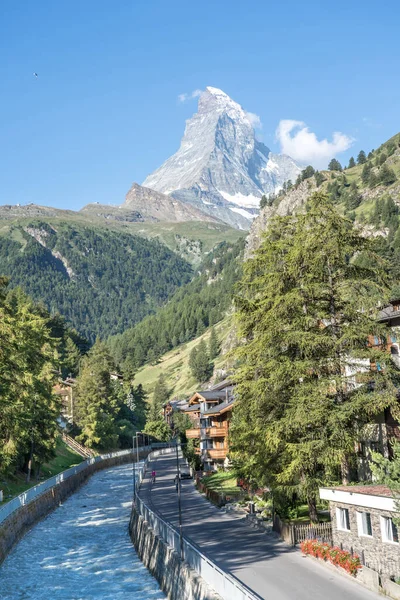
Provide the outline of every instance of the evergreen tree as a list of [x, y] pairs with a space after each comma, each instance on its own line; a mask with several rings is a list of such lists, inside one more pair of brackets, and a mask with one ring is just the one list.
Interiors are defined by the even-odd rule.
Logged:
[[361, 178], [364, 185], [366, 185], [369, 183], [369, 179], [371, 174], [372, 169], [371, 164], [372, 163], [368, 162], [366, 164], [365, 162], [363, 169], [362, 168]]
[[342, 171], [342, 167], [339, 161], [338, 160], [333, 158], [329, 163], [328, 168], [331, 171]]
[[301, 174], [302, 176], [302, 180], [308, 179], [308, 178], [312, 177], [315, 173], [315, 169], [310, 165], [303, 170]]
[[352, 182], [352, 183], [346, 197], [346, 209], [350, 211], [354, 210], [356, 208], [360, 205], [362, 198], [358, 191], [358, 188], [356, 182]]
[[[396, 391], [390, 380], [390, 372], [384, 348], [370, 348], [366, 343], [370, 335], [379, 335], [383, 340], [387, 330], [377, 322], [377, 307], [385, 292], [379, 259], [371, 250], [373, 242], [360, 236], [349, 220], [340, 216], [326, 196], [318, 192], [311, 197], [305, 214], [278, 218], [271, 222], [262, 244], [253, 258], [245, 264], [243, 277], [236, 300], [240, 334], [247, 342], [236, 351], [240, 366], [236, 373], [238, 402], [235, 407], [230, 435], [231, 448], [243, 474], [284, 493], [307, 501], [311, 519], [317, 521], [316, 502], [319, 486], [339, 479], [348, 480], [359, 428], [387, 406], [396, 406]], [[369, 257], [369, 266], [359, 267], [354, 259], [361, 253]], [[369, 371], [369, 365], [386, 364], [385, 370]], [[373, 378], [374, 388], [368, 384]]]
[[373, 188], [379, 185], [380, 181], [380, 180], [377, 174], [373, 171], [371, 171], [369, 177], [368, 184], [370, 188]]
[[150, 403], [148, 415], [148, 421], [157, 421], [162, 418], [162, 412], [163, 406], [168, 400], [170, 394], [163, 374], [161, 374], [156, 382], [152, 397]]
[[356, 164], [354, 158], [355, 157], [351, 157], [349, 160], [348, 168], [352, 168], [356, 166]]
[[82, 433], [76, 438], [90, 448], [105, 449], [112, 449], [118, 446], [118, 433], [116, 423], [119, 407], [119, 403], [112, 384], [110, 373], [115, 369], [106, 345], [97, 339], [94, 345], [86, 357], [82, 358], [80, 374], [77, 379], [75, 396], [76, 400], [76, 422]]
[[397, 179], [395, 174], [393, 170], [387, 164], [383, 164], [382, 168], [380, 170], [379, 175], [379, 179], [382, 184], [388, 186], [394, 183]]
[[198, 382], [204, 382], [208, 380], [212, 375], [214, 366], [210, 358], [208, 353], [206, 344], [203, 339], [191, 352], [189, 358], [189, 366], [191, 370], [192, 374]]
[[209, 342], [209, 356], [211, 360], [214, 360], [219, 354], [220, 350], [220, 346], [214, 326], [213, 328], [212, 326], [211, 330]]
[[357, 163], [359, 164], [363, 164], [367, 162], [367, 158], [365, 152], [362, 150], [361, 150], [358, 155], [357, 158]]
[[0, 475], [14, 472], [18, 467], [28, 471], [28, 479], [33, 463], [38, 466], [53, 456], [58, 428], [56, 423], [61, 408], [58, 399], [53, 396], [52, 391], [57, 366], [56, 357], [57, 340], [52, 337], [49, 325], [49, 316], [41, 307], [36, 305], [19, 289], [7, 294], [8, 279], [0, 276], [0, 344], [1, 352], [0, 387]]
[[[371, 469], [376, 483], [382, 484], [388, 486], [396, 500], [396, 510], [400, 513], [400, 443], [396, 440], [392, 445], [393, 458], [391, 459], [383, 456], [379, 453], [373, 451], [372, 456], [373, 462], [371, 465]], [[400, 519], [398, 516], [394, 521], [397, 526], [400, 526]]]
[[317, 187], [320, 187], [325, 180], [324, 176], [323, 175], [320, 171], [316, 171], [315, 175], [315, 179]]

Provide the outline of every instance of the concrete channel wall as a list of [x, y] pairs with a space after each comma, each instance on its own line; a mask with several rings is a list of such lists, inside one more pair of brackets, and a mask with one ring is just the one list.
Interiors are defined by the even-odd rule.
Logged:
[[[0, 564], [6, 557], [13, 547], [32, 526], [54, 509], [81, 486], [91, 475], [99, 470], [126, 463], [132, 462], [133, 455], [131, 450], [127, 450], [91, 458], [28, 490], [16, 498], [5, 504], [0, 509]], [[142, 457], [148, 455], [148, 449], [142, 449], [140, 454]]]
[[[205, 555], [201, 550], [184, 537], [181, 544], [179, 533], [171, 524], [163, 520], [160, 515], [151, 510], [138, 495], [133, 506], [129, 528], [132, 541], [140, 559], [158, 581], [162, 589], [167, 595], [170, 600], [259, 600], [260, 598], [237, 579], [224, 571]], [[148, 455], [150, 459], [160, 454], [175, 452], [174, 448], [166, 448]], [[147, 458], [139, 474], [139, 487], [145, 472], [147, 462]]]

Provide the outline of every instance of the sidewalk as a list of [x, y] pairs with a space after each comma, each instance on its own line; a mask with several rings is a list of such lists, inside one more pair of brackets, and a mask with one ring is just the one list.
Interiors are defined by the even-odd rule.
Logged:
[[[243, 522], [243, 517], [231, 514], [223, 513], [197, 492], [192, 481], [183, 480], [181, 497], [182, 505], [183, 535], [193, 543], [200, 547], [201, 551], [227, 572], [233, 575], [265, 599], [273, 600], [377, 600], [381, 596], [344, 577], [305, 557], [298, 551], [287, 546], [279, 540], [268, 536], [264, 533], [253, 529]], [[166, 455], [157, 458], [149, 464], [147, 475], [142, 484], [140, 495], [149, 507], [159, 513], [163, 519], [178, 527], [178, 510], [176, 489], [173, 481], [176, 473], [176, 458]], [[157, 480], [154, 485], [149, 482], [152, 468], [156, 470]]]

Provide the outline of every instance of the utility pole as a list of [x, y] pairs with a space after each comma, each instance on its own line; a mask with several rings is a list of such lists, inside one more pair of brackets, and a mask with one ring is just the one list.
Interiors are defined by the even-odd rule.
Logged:
[[182, 561], [184, 558], [183, 546], [182, 523], [181, 499], [181, 483], [179, 467], [179, 457], [178, 446], [178, 442], [176, 439], [176, 453], [177, 475], [177, 480], [178, 502], [179, 526], [180, 550], [180, 554]]

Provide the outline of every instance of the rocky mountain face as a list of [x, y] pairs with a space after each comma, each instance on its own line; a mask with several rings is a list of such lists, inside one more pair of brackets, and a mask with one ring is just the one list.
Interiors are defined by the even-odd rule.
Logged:
[[176, 222], [199, 221], [205, 221], [216, 222], [220, 220], [210, 215], [206, 215], [195, 207], [185, 203], [175, 198], [134, 183], [126, 195], [125, 203], [119, 208], [139, 212], [146, 221], [152, 220], [157, 221]]
[[246, 244], [245, 259], [250, 258], [254, 252], [260, 245], [262, 236], [268, 226], [270, 219], [275, 216], [286, 216], [292, 214], [297, 211], [302, 209], [305, 205], [308, 198], [317, 188], [315, 178], [311, 177], [298, 185], [271, 206], [266, 206], [261, 210], [259, 215], [253, 222], [246, 240]]
[[178, 151], [144, 181], [144, 186], [193, 205], [204, 213], [214, 216], [237, 228], [248, 229], [252, 220], [258, 213], [259, 201], [263, 194], [276, 193], [289, 178], [294, 182], [302, 168], [289, 156], [272, 153], [263, 143], [257, 140], [251, 119], [244, 109], [218, 88], [207, 87], [199, 98], [198, 111], [186, 124], [185, 133]]

